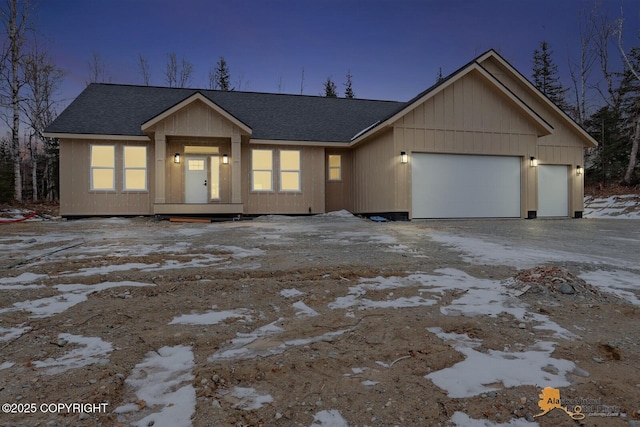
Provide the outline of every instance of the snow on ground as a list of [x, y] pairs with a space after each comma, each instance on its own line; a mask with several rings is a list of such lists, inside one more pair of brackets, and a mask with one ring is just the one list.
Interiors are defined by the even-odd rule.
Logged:
[[491, 387], [486, 385], [500, 383], [506, 388], [524, 385], [563, 387], [571, 384], [565, 377], [575, 369], [575, 364], [569, 360], [556, 359], [551, 356], [555, 346], [554, 342], [538, 342], [535, 349], [524, 351], [504, 351], [490, 350], [486, 353], [474, 349], [482, 344], [480, 340], [470, 339], [466, 334], [444, 333], [441, 328], [434, 327], [427, 329], [443, 340], [453, 342], [453, 347], [465, 356], [465, 360], [461, 361], [450, 367], [429, 374], [425, 376], [446, 392], [450, 398], [465, 398], [500, 389]]
[[75, 344], [81, 346], [70, 351], [58, 358], [50, 358], [43, 361], [34, 361], [33, 366], [37, 368], [47, 368], [44, 372], [51, 375], [60, 373], [69, 370], [93, 364], [103, 364], [108, 363], [107, 354], [114, 350], [110, 343], [104, 341], [98, 337], [86, 337], [64, 333], [58, 334], [58, 342], [65, 347], [70, 344]]
[[348, 423], [342, 416], [338, 410], [323, 410], [314, 415], [314, 420], [310, 427], [349, 427]]
[[600, 218], [623, 219], [640, 219], [640, 210], [638, 206], [640, 201], [640, 196], [631, 194], [625, 195], [611, 196], [607, 198], [596, 198], [586, 197], [584, 214], [585, 218]]
[[600, 289], [618, 296], [630, 302], [635, 305], [640, 305], [640, 300], [634, 292], [640, 288], [640, 275], [622, 270], [609, 271], [597, 270], [596, 271], [584, 272], [577, 276], [589, 283], [596, 285]]
[[254, 388], [246, 387], [239, 387], [235, 386], [228, 396], [229, 400], [235, 401], [233, 407], [249, 411], [251, 410], [260, 409], [264, 404], [273, 402], [274, 401], [272, 396], [268, 394], [259, 394]]
[[249, 314], [251, 311], [245, 308], [239, 308], [239, 309], [219, 311], [211, 311], [199, 314], [194, 313], [177, 316], [168, 324], [170, 325], [174, 324], [195, 325], [214, 325], [224, 321], [230, 318], [237, 318], [249, 322], [253, 321], [253, 317]]
[[319, 313], [314, 310], [308, 306], [302, 301], [299, 301], [292, 304], [292, 307], [297, 310], [295, 314], [297, 318], [298, 317], [312, 317], [319, 316]]
[[10, 341], [19, 337], [26, 332], [32, 328], [28, 327], [24, 327], [20, 326], [13, 328], [5, 328], [0, 326], [0, 342], [5, 342]]
[[[0, 290], [7, 289], [18, 289], [2, 285], [12, 284], [27, 283], [32, 282], [38, 280], [42, 278], [46, 278], [49, 276], [45, 274], [37, 274], [26, 272], [18, 276], [12, 277], [0, 278]], [[42, 285], [28, 285], [20, 287], [23, 289], [38, 287]]]
[[296, 289], [292, 288], [293, 289], [285, 289], [280, 292], [281, 296], [288, 299], [298, 297], [304, 295], [304, 293]]
[[152, 284], [127, 281], [122, 282], [105, 282], [94, 285], [72, 284], [56, 285], [55, 288], [64, 293], [52, 297], [48, 297], [35, 300], [30, 300], [14, 303], [12, 307], [0, 309], [0, 314], [15, 311], [28, 311], [32, 313], [32, 318], [46, 318], [63, 312], [75, 305], [87, 300], [88, 295], [108, 289], [120, 287], [133, 287], [156, 286]]
[[179, 345], [171, 347], [163, 347], [156, 351], [148, 352], [144, 360], [136, 365], [131, 374], [125, 381], [129, 389], [135, 396], [131, 398], [131, 402], [115, 409], [115, 413], [119, 413], [119, 422], [129, 422], [132, 426], [144, 427], [152, 425], [156, 427], [188, 427], [192, 425], [191, 418], [195, 412], [196, 404], [196, 391], [192, 384], [193, 379], [194, 355], [190, 346]]

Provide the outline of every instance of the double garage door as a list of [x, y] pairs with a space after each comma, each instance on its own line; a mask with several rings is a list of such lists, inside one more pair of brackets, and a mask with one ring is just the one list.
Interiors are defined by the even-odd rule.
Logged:
[[[521, 157], [414, 153], [412, 157], [412, 218], [521, 218]], [[563, 166], [541, 166], [539, 168], [539, 209], [538, 216], [567, 216], [568, 208], [568, 191], [567, 168]]]

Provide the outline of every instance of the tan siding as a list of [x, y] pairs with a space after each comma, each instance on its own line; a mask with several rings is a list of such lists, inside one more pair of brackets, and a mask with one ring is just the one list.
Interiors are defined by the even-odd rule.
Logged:
[[[111, 215], [149, 215], [153, 213], [154, 169], [154, 148], [149, 144], [144, 144], [134, 141], [129, 142], [125, 141], [69, 140], [64, 138], [60, 145], [60, 183], [61, 189], [60, 212], [62, 216]], [[115, 146], [115, 191], [90, 191], [90, 148], [91, 144], [111, 145]], [[123, 149], [124, 145], [147, 146], [147, 178], [148, 192], [133, 192], [123, 191]]]
[[[246, 214], [296, 214], [323, 213], [325, 209], [325, 181], [324, 176], [325, 158], [324, 147], [311, 147], [287, 145], [280, 146], [272, 145], [244, 144], [243, 140], [242, 153], [242, 173], [244, 184], [242, 190], [242, 197], [244, 202]], [[273, 192], [257, 192], [251, 191], [251, 149], [266, 149], [273, 150]], [[289, 150], [300, 150], [301, 170], [301, 192], [279, 192], [279, 154], [280, 149]]]
[[[351, 197], [352, 191], [352, 174], [351, 170], [352, 156], [350, 151], [345, 149], [326, 149], [325, 158], [325, 187], [326, 191], [325, 200], [325, 208], [326, 212], [336, 211], [346, 209], [344, 210], [353, 211], [353, 201]], [[341, 181], [330, 181], [328, 178], [328, 155], [341, 155]]]
[[366, 213], [394, 211], [392, 204], [396, 183], [388, 177], [394, 177], [393, 171], [398, 157], [393, 155], [393, 130], [387, 130], [368, 143], [357, 146], [353, 152], [353, 181], [354, 187], [353, 196], [353, 211], [357, 213]]
[[238, 128], [221, 115], [202, 102], [197, 100], [156, 124], [147, 131], [150, 132], [158, 132], [167, 135], [222, 137], [231, 136], [234, 132], [238, 132]]

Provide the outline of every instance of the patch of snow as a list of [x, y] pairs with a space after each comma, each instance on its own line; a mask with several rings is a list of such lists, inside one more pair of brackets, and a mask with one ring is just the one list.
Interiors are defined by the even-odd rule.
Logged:
[[292, 304], [292, 307], [296, 309], [296, 314], [295, 312], [296, 317], [312, 317], [319, 316], [319, 313], [318, 313], [314, 310], [306, 305], [303, 301], [299, 301], [297, 302]]
[[234, 387], [230, 395], [239, 400], [233, 407], [245, 410], [253, 410], [262, 408], [263, 404], [274, 402], [273, 398], [270, 394], [262, 395], [258, 394], [254, 388]]
[[294, 289], [285, 289], [280, 292], [281, 296], [288, 299], [304, 295], [304, 293], [298, 290], [293, 288]]
[[32, 328], [28, 327], [24, 327], [8, 328], [0, 327], [0, 342], [5, 342], [10, 341], [19, 337], [26, 332]]
[[125, 382], [135, 393], [137, 399], [146, 402], [145, 408], [140, 408], [136, 405], [127, 404], [117, 407], [115, 412], [120, 414], [136, 412], [140, 412], [133, 423], [128, 417], [126, 421], [135, 426], [144, 427], [151, 425], [158, 427], [188, 427], [192, 425], [191, 418], [195, 412], [196, 404], [196, 391], [192, 384], [193, 378], [194, 357], [191, 347], [182, 345], [170, 347], [162, 347], [156, 352], [148, 352], [142, 362], [137, 364]]
[[620, 219], [640, 219], [639, 196], [631, 194], [625, 195], [611, 196], [607, 198], [586, 198], [584, 214], [585, 218], [597, 218]]
[[54, 287], [61, 292], [67, 292], [60, 295], [33, 300], [18, 302], [14, 303], [12, 307], [1, 309], [0, 313], [15, 311], [28, 311], [32, 313], [32, 318], [46, 318], [63, 312], [75, 305], [87, 300], [88, 296], [93, 293], [116, 287], [131, 287], [154, 286], [154, 284], [126, 281], [120, 282], [104, 282], [96, 285], [70, 284], [58, 285]]
[[346, 210], [342, 209], [344, 210], [335, 211], [327, 212], [329, 213], [318, 214], [313, 217], [317, 218], [327, 218], [348, 219], [359, 219], [350, 212]]
[[[48, 278], [49, 276], [45, 274], [38, 274], [26, 272], [16, 277], [12, 277], [0, 278], [0, 285], [7, 284], [14, 284], [32, 282], [40, 279], [41, 278]], [[29, 288], [40, 287], [43, 285], [30, 285]], [[16, 288], [5, 287], [3, 285], [0, 289], [14, 289]], [[21, 287], [26, 290], [27, 286], [26, 286]]]
[[506, 423], [495, 423], [488, 420], [483, 420], [473, 419], [464, 413], [457, 410], [453, 415], [450, 420], [453, 426], [468, 427], [532, 427], [539, 426], [539, 424], [535, 422], [530, 422], [524, 419], [513, 419]]
[[452, 398], [465, 398], [479, 395], [483, 393], [498, 390], [487, 385], [501, 383], [506, 388], [524, 385], [563, 387], [571, 385], [566, 376], [576, 368], [573, 362], [566, 360], [553, 358], [551, 354], [554, 350], [555, 343], [549, 342], [538, 342], [534, 350], [518, 352], [513, 352], [490, 350], [486, 353], [475, 350], [479, 343], [465, 335], [450, 333], [446, 334], [438, 327], [427, 329], [444, 340], [454, 339], [453, 347], [465, 356], [465, 360], [450, 367], [429, 374], [424, 377], [429, 379], [437, 386], [446, 391], [448, 396]]
[[227, 252], [230, 252], [230, 255], [234, 258], [240, 259], [248, 257], [259, 256], [266, 254], [263, 249], [255, 248], [247, 249], [235, 246], [211, 245], [207, 245], [204, 249], [209, 249]]
[[621, 270], [611, 271], [595, 270], [597, 271], [585, 272], [578, 275], [578, 277], [602, 290], [618, 296], [626, 300], [635, 305], [640, 305], [640, 300], [637, 293], [640, 291], [640, 275], [626, 271]]
[[253, 321], [253, 317], [249, 314], [250, 310], [243, 308], [233, 310], [217, 311], [211, 311], [199, 314], [194, 313], [177, 316], [168, 324], [170, 325], [174, 324], [197, 325], [212, 325], [217, 324], [229, 318], [240, 318], [250, 322]]
[[0, 364], [0, 370], [2, 370], [10, 368], [16, 364], [13, 362], [4, 362]]
[[64, 333], [58, 334], [58, 339], [66, 341], [70, 344], [76, 344], [83, 347], [72, 350], [58, 358], [50, 358], [43, 361], [34, 361], [33, 366], [37, 368], [49, 368], [45, 372], [51, 375], [93, 364], [103, 364], [108, 363], [107, 354], [113, 350], [111, 343], [106, 342], [98, 337], [86, 337]]
[[380, 383], [378, 381], [366, 380], [364, 381], [363, 381], [360, 383], [364, 386], [373, 386]]
[[323, 410], [314, 415], [314, 420], [310, 427], [348, 427], [349, 425], [345, 419], [342, 416], [338, 410]]

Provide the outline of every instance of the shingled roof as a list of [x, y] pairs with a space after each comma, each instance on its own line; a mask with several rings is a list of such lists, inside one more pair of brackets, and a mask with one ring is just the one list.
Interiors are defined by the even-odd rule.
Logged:
[[94, 84], [89, 85], [60, 115], [46, 130], [47, 133], [56, 134], [110, 135], [127, 136], [144, 136], [141, 125], [196, 93], [200, 93], [252, 129], [252, 139], [334, 142], [348, 142], [357, 134], [404, 107], [404, 102], [335, 98], [314, 96], [228, 91], [219, 91], [179, 88], [105, 84]]

